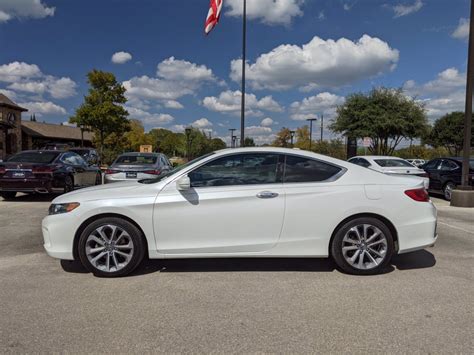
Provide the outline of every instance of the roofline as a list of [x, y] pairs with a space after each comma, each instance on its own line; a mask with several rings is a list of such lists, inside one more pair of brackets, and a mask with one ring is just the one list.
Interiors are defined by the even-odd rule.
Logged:
[[29, 110], [27, 109], [22, 107], [15, 104], [16, 105], [12, 105], [7, 103], [0, 103], [0, 107], [6, 107], [11, 108], [17, 110], [21, 112], [26, 112]]

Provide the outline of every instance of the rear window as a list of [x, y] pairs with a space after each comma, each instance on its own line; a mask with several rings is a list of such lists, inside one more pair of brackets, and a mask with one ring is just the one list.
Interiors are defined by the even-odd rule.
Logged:
[[142, 165], [155, 164], [157, 160], [157, 156], [121, 156], [116, 160], [115, 164], [139, 165]]
[[379, 166], [384, 167], [409, 167], [413, 168], [413, 165], [408, 162], [404, 160], [398, 159], [374, 159], [374, 160]]
[[39, 163], [46, 164], [51, 163], [58, 157], [59, 153], [51, 151], [53, 152], [26, 152], [17, 154], [9, 158], [7, 162], [16, 162], [35, 163]]

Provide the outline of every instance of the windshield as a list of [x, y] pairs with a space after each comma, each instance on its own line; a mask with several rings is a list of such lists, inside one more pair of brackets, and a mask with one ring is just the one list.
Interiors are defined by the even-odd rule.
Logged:
[[52, 151], [50, 152], [26, 152], [17, 154], [8, 159], [8, 162], [22, 162], [33, 163], [48, 164], [53, 162], [59, 154], [59, 153]]
[[379, 166], [384, 167], [408, 167], [413, 168], [413, 165], [406, 161], [401, 159], [374, 159], [374, 160]]
[[184, 169], [193, 164], [210, 156], [214, 154], [215, 153], [210, 153], [205, 155], [204, 155], [193, 160], [189, 161], [189, 162], [178, 167], [177, 167], [166, 174], [160, 175], [159, 177], [151, 179], [146, 179], [140, 180], [137, 182], [145, 184], [150, 184], [159, 182], [168, 177]]
[[125, 155], [118, 157], [116, 161], [115, 160], [114, 165], [146, 165], [151, 165], [155, 164], [157, 160], [157, 156], [143, 155], [138, 155], [134, 156], [128, 155]]
[[83, 157], [87, 157], [89, 153], [89, 151], [87, 150], [78, 150], [70, 149], [69, 151], [73, 152]]

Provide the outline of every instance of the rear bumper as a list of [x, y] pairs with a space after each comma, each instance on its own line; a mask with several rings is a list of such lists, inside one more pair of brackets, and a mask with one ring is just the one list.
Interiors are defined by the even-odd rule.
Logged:
[[64, 188], [53, 186], [53, 183], [51, 179], [0, 179], [0, 192], [15, 192], [38, 193], [49, 193], [62, 192]]

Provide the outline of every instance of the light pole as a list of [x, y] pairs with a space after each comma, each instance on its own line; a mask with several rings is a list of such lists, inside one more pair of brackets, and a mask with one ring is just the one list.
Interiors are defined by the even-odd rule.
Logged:
[[230, 129], [229, 130], [231, 134], [231, 148], [234, 148], [234, 142], [233, 138], [234, 136], [234, 132], [237, 130], [232, 128]]
[[312, 136], [313, 122], [318, 120], [316, 119], [318, 118], [311, 118], [306, 120], [310, 122], [310, 134], [309, 149], [311, 152], [312, 142]]
[[324, 116], [325, 115], [321, 114], [321, 135], [320, 142], [323, 142], [323, 138], [324, 126]]
[[294, 131], [290, 131], [291, 146], [293, 149], [294, 143], [294, 137], [296, 132]]

